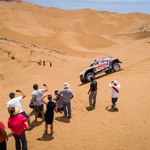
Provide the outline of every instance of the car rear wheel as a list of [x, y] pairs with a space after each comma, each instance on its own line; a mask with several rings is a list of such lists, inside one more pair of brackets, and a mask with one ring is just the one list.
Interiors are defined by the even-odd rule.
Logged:
[[112, 67], [113, 71], [115, 72], [120, 71], [121, 67], [120, 66], [118, 63], [114, 63]]
[[86, 79], [89, 83], [91, 81], [91, 77], [93, 77], [95, 80], [95, 76], [94, 73], [90, 72], [92, 73], [88, 73], [86, 76]]

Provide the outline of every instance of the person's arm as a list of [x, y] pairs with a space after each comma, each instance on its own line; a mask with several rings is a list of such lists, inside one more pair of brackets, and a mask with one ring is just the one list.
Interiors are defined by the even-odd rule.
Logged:
[[44, 92], [45, 92], [49, 90], [46, 84], [44, 84], [42, 85], [46, 87], [44, 88], [46, 88]]
[[26, 97], [26, 96], [21, 90], [17, 90], [18, 93], [19, 91], [22, 95], [22, 99]]
[[33, 103], [35, 100], [35, 96], [33, 94], [31, 100]]
[[44, 104], [48, 104], [47, 103], [44, 99], [47, 95], [46, 95], [41, 98], [41, 99]]
[[7, 108], [8, 112], [9, 114], [10, 112], [10, 107]]
[[71, 95], [70, 99], [72, 99], [74, 96], [75, 95]]
[[6, 132], [7, 131], [3, 130], [1, 132], [3, 136], [6, 140], [7, 141], [8, 141], [8, 137]]
[[87, 94], [88, 94], [88, 96], [91, 91], [91, 86]]
[[110, 88], [112, 88], [112, 84], [115, 82], [112, 81], [109, 85]]
[[55, 113], [56, 112], [58, 111], [57, 104], [54, 109]]
[[120, 87], [120, 84], [118, 82], [117, 86], [119, 90]]

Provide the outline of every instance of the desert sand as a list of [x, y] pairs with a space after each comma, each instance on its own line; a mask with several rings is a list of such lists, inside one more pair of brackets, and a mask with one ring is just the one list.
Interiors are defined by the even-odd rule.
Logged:
[[[0, 1], [0, 93], [0, 120], [5, 124], [7, 133], [9, 137], [9, 141], [7, 142], [8, 150], [14, 150], [15, 146], [14, 139], [10, 131], [7, 126], [7, 120], [9, 116], [7, 111], [6, 104], [9, 99], [9, 92], [15, 92], [17, 88], [21, 90], [26, 94], [26, 98], [21, 102], [23, 108], [29, 115], [32, 110], [28, 107], [33, 89], [32, 87], [34, 83], [38, 84], [41, 89], [44, 82], [48, 85], [49, 90], [46, 94], [50, 93], [54, 96], [54, 91], [63, 88], [64, 82], [68, 82], [74, 94], [72, 101], [72, 109], [73, 117], [70, 119], [63, 117], [63, 114], [55, 113], [54, 126], [55, 135], [44, 135], [44, 124], [39, 118], [32, 131], [26, 131], [26, 135], [28, 142], [28, 150], [42, 150], [46, 149], [57, 150], [140, 150], [150, 150], [150, 95], [149, 91], [150, 81], [150, 14], [134, 13], [124, 14], [96, 11], [88, 9], [78, 10], [73, 11], [69, 10], [64, 10], [56, 8], [48, 8], [23, 2], [8, 2]], [[107, 75], [104, 73], [95, 77], [98, 84], [98, 91], [96, 107], [93, 111], [89, 111], [85, 108], [89, 107], [87, 91], [88, 92], [90, 83], [82, 84], [79, 78], [80, 72], [87, 68], [95, 58], [111, 56], [117, 58], [124, 63], [121, 64], [121, 71]], [[111, 105], [111, 91], [107, 85], [113, 80], [117, 80], [121, 85], [118, 102], [119, 112], [108, 112], [105, 108]], [[39, 66], [37, 63], [38, 59], [47, 61], [45, 66]], [[34, 116], [31, 114], [31, 121], [34, 122]], [[49, 62], [52, 62], [52, 67], [49, 67]], [[20, 96], [17, 92], [15, 96]]]

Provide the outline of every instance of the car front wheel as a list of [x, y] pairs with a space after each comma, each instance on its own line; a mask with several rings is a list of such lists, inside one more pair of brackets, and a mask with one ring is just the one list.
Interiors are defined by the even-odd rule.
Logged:
[[92, 73], [88, 73], [86, 76], [86, 79], [89, 83], [91, 81], [91, 77], [93, 77], [95, 80], [95, 76], [94, 73], [90, 72]]
[[113, 71], [115, 72], [120, 71], [121, 67], [120, 66], [118, 63], [114, 63], [112, 67]]

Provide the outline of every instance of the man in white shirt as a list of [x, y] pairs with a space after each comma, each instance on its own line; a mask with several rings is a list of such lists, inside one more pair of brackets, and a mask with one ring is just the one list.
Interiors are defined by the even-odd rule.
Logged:
[[113, 107], [115, 111], [118, 111], [119, 110], [116, 105], [116, 101], [117, 103], [119, 93], [120, 85], [120, 84], [115, 80], [113, 81], [109, 84], [109, 86], [112, 90], [112, 109]]
[[24, 111], [23, 110], [21, 104], [21, 100], [26, 97], [25, 93], [24, 95], [22, 91], [18, 90], [15, 91], [18, 92], [22, 94], [22, 96], [15, 97], [15, 93], [11, 92], [9, 95], [10, 99], [7, 103], [7, 105], [8, 113], [10, 111], [11, 107], [18, 107], [20, 111], [18, 112], [21, 114], [25, 116], [27, 120], [28, 124], [29, 129], [28, 127], [29, 131], [31, 129], [30, 122], [30, 116]]

